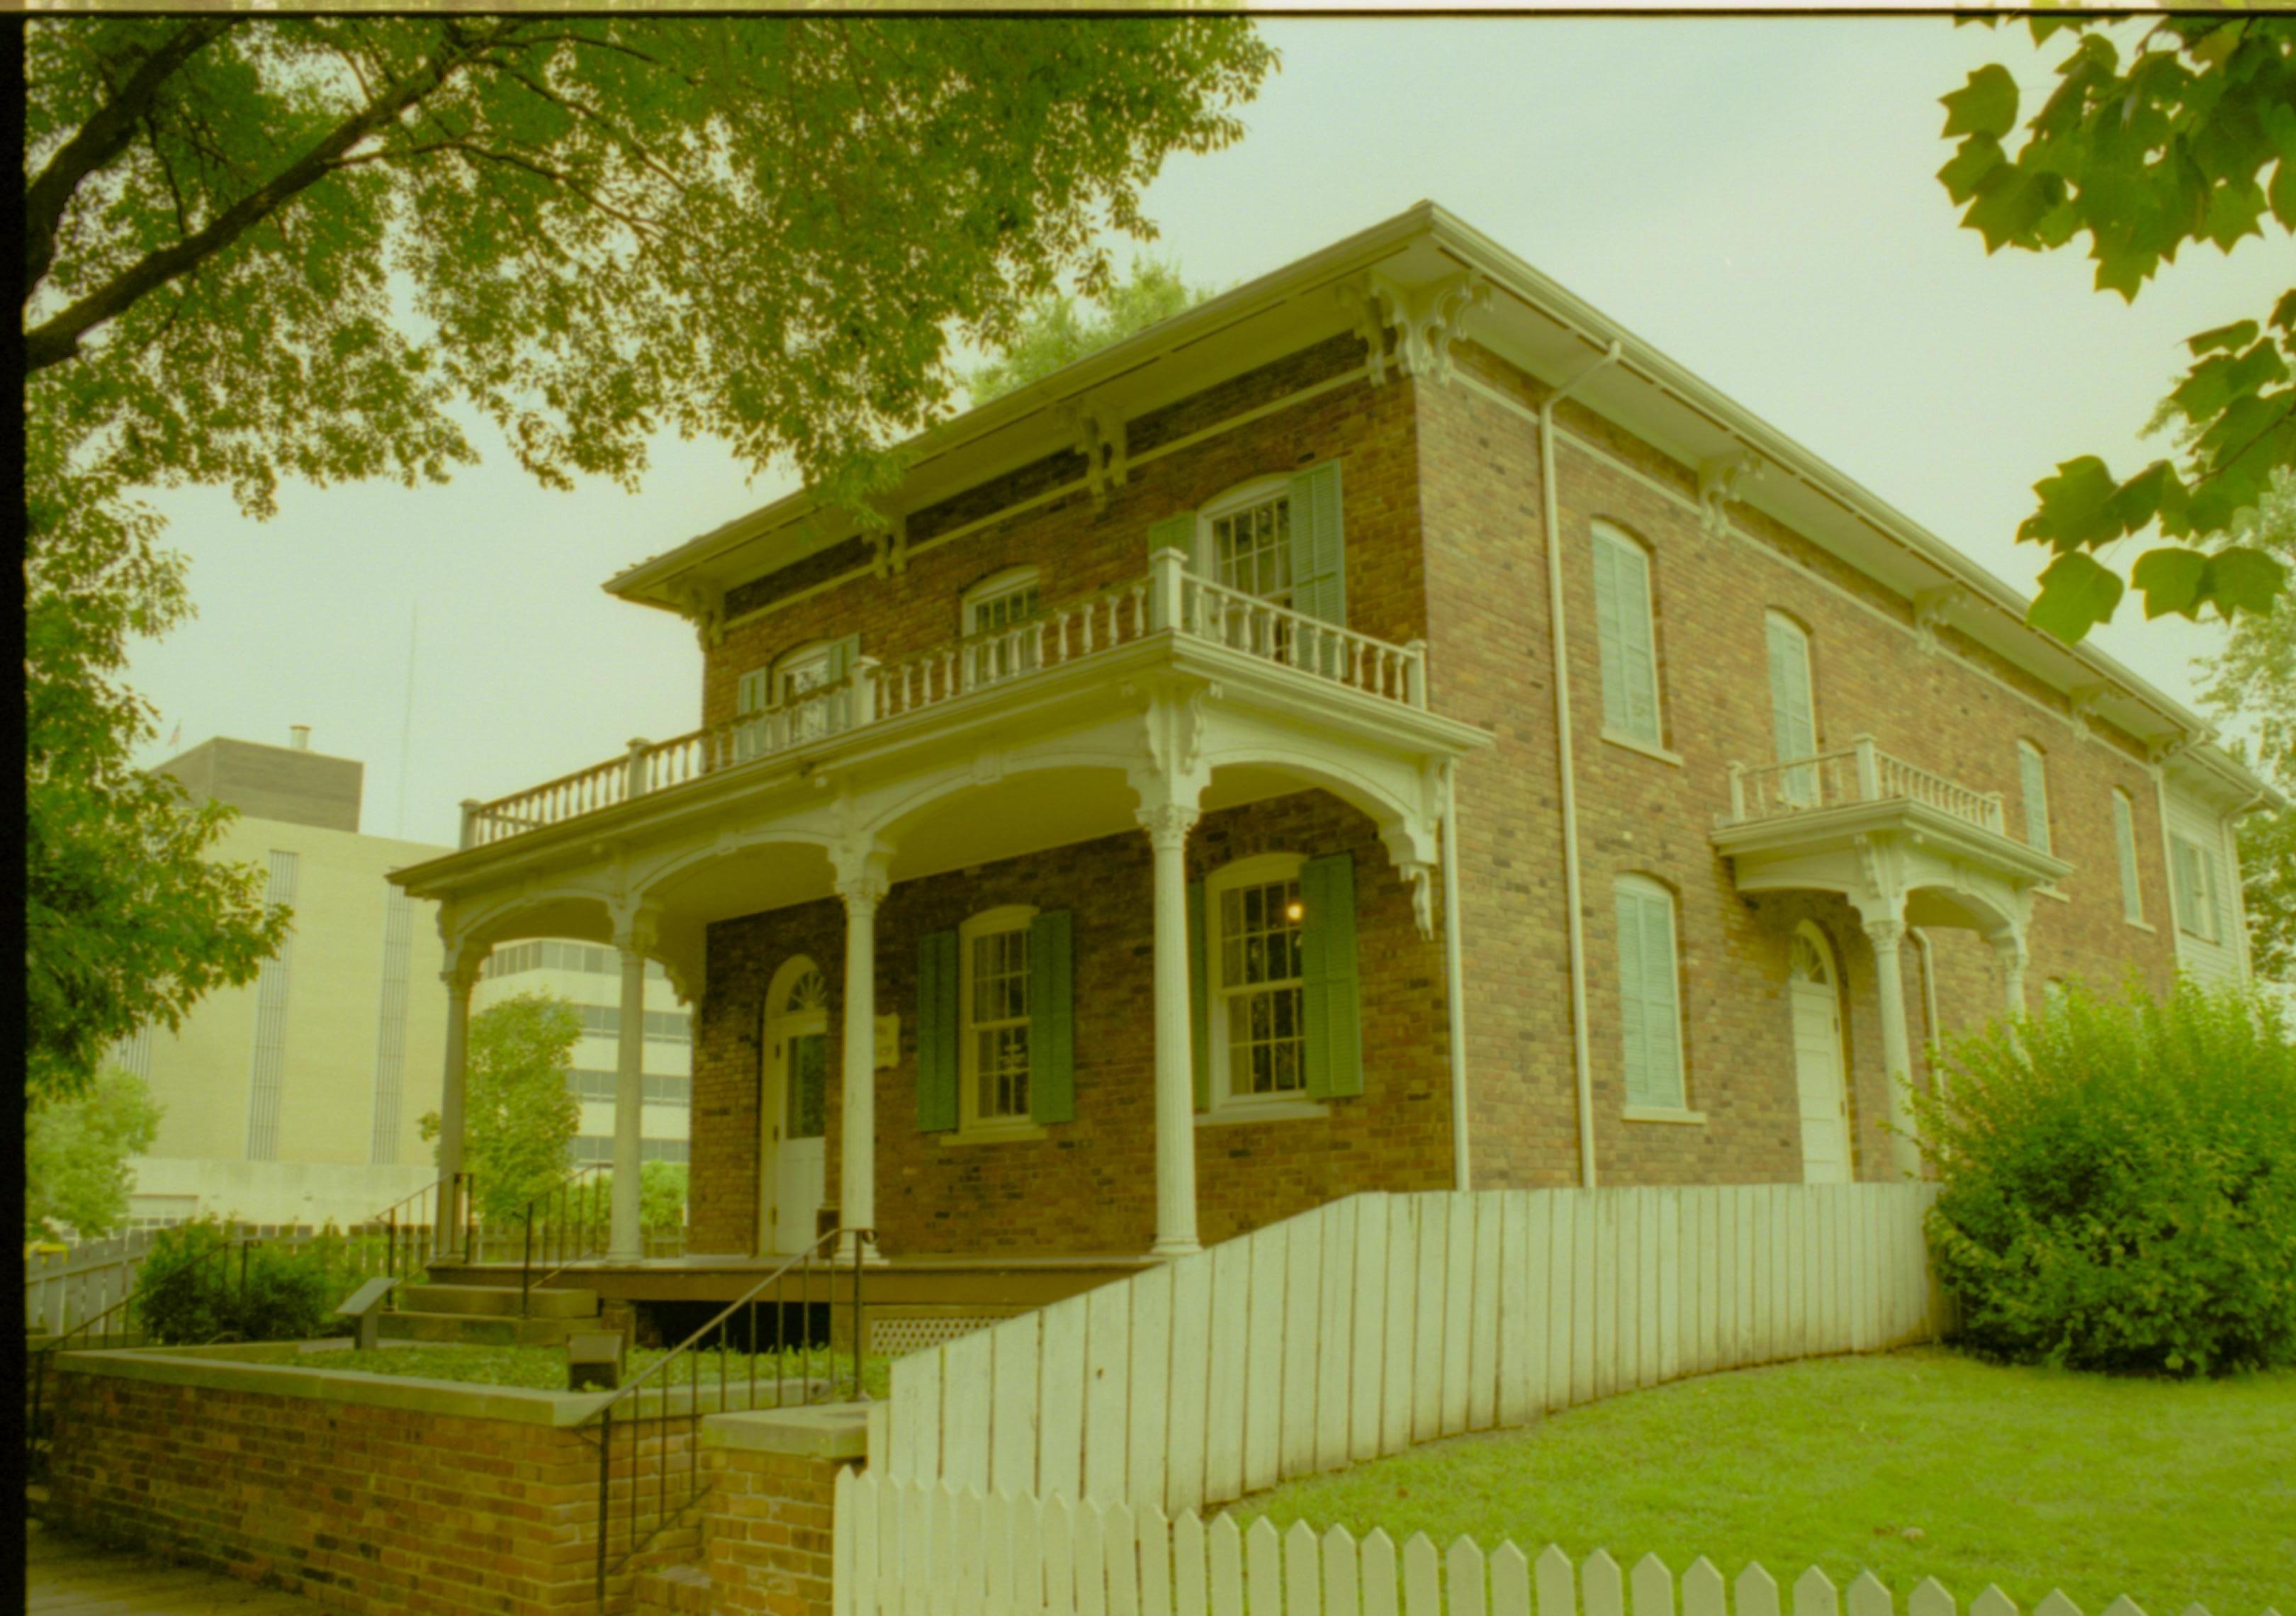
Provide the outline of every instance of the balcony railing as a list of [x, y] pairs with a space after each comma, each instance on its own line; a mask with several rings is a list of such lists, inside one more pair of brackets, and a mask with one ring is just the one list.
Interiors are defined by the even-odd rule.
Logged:
[[1314, 679], [1410, 707], [1426, 707], [1424, 642], [1394, 644], [1187, 575], [1178, 550], [1154, 555], [1149, 577], [1046, 610], [1029, 621], [989, 634], [965, 636], [929, 652], [885, 663], [857, 657], [845, 682], [768, 712], [698, 730], [660, 743], [634, 739], [624, 755], [494, 801], [463, 803], [463, 848], [488, 845], [690, 782], [736, 766], [785, 754], [854, 728], [918, 712], [1020, 682], [1164, 632], [1218, 645]]
[[1851, 804], [1904, 800], [1923, 803], [1997, 835], [2005, 833], [2002, 793], [1977, 792], [1881, 750], [1870, 736], [1861, 736], [1849, 748], [1758, 767], [1730, 765], [1730, 811], [1723, 819], [1725, 825], [1751, 824]]

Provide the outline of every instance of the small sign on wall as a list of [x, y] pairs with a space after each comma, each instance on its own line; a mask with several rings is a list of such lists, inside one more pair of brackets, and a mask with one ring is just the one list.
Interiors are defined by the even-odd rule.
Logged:
[[874, 1070], [885, 1070], [898, 1065], [899, 1038], [899, 1018], [897, 1013], [876, 1016], [874, 1026]]

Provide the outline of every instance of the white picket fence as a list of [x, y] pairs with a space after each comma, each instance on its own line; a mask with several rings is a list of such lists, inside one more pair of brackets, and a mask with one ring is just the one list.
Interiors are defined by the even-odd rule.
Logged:
[[[1264, 1518], [1242, 1530], [1227, 1513], [1205, 1525], [1192, 1510], [1168, 1517], [1154, 1505], [1103, 1505], [899, 1481], [844, 1471], [835, 1490], [833, 1616], [1843, 1616], [1845, 1601], [1822, 1571], [1809, 1568], [1785, 1590], [1759, 1564], [1748, 1564], [1731, 1584], [1702, 1556], [1679, 1576], [1652, 1554], [1625, 1571], [1600, 1549], [1578, 1566], [1552, 1545], [1532, 1560], [1510, 1541], [1489, 1554], [1464, 1535], [1441, 1552], [1422, 1533], [1398, 1547], [1382, 1530], [1358, 1539], [1339, 1526], [1320, 1534], [1302, 1522], [1282, 1532]], [[1846, 1616], [1895, 1616], [1893, 1594], [1869, 1572], [1861, 1572], [1846, 1590]], [[1926, 1579], [1906, 1596], [1906, 1616], [1957, 1616], [1955, 1595]], [[1968, 1603], [1968, 1616], [2018, 1616], [2018, 1606], [1995, 1586]], [[2062, 1592], [2052, 1592], [2033, 1608], [2032, 1616], [2082, 1616]], [[2126, 1595], [2108, 1604], [2101, 1616], [2144, 1616]], [[2197, 1604], [2181, 1616], [2208, 1616]]]
[[889, 1480], [1187, 1511], [1461, 1431], [1523, 1425], [1541, 1412], [1698, 1374], [1812, 1355], [1886, 1349], [1939, 1334], [1947, 1302], [1929, 1276], [1922, 1225], [1935, 1186], [1910, 1184], [1361, 1194], [896, 1362], [889, 1402], [872, 1411], [871, 1465]]

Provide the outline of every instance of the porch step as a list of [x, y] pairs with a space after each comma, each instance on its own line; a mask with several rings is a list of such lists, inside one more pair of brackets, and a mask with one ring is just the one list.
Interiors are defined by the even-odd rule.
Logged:
[[696, 1565], [676, 1564], [644, 1571], [636, 1578], [634, 1604], [637, 1616], [710, 1616], [713, 1605], [709, 1574]]
[[596, 1324], [594, 1319], [537, 1317], [522, 1319], [463, 1312], [401, 1311], [378, 1315], [378, 1334], [381, 1340], [499, 1346], [529, 1345], [556, 1346], [564, 1344], [572, 1333]]
[[[516, 1319], [521, 1317], [521, 1292], [515, 1287], [430, 1284], [402, 1286], [397, 1294], [401, 1310], [416, 1313], [471, 1315]], [[536, 1289], [529, 1293], [523, 1317], [539, 1319], [595, 1318], [599, 1310], [599, 1298], [594, 1291], [573, 1288]]]

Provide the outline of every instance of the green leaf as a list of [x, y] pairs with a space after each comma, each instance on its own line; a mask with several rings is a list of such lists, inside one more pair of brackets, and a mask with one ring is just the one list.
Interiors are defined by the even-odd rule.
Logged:
[[1985, 176], [2005, 162], [1999, 143], [1986, 135], [1972, 135], [1964, 140], [1956, 155], [1939, 170], [1936, 177], [1945, 185], [1951, 201], [1959, 206], [1975, 194]]
[[2148, 620], [2172, 612], [2194, 619], [2204, 596], [2210, 559], [2202, 552], [2181, 547], [2154, 549], [2140, 556], [2131, 570], [2130, 582], [2145, 595], [2144, 613]]
[[2237, 609], [2263, 616], [2273, 612], [2276, 600], [2287, 587], [2286, 566], [2277, 558], [2262, 549], [2238, 546], [2218, 552], [2209, 558], [2209, 593], [2220, 614], [2229, 619]]
[[2075, 551], [2059, 555], [2040, 576], [2041, 590], [2030, 607], [2026, 621], [2070, 644], [2076, 644], [2096, 624], [2110, 620], [2125, 589], [2121, 578], [2085, 553]]
[[2159, 511], [2167, 486], [2176, 480], [2174, 469], [2167, 460], [2157, 461], [2121, 485], [2107, 500], [2100, 515], [2103, 527], [2123, 533], [2138, 531], [2152, 522]]
[[2019, 539], [2047, 543], [2062, 553], [2100, 543], [2120, 536], [2120, 529], [2107, 529], [2107, 507], [2119, 488], [2104, 463], [2095, 456], [2083, 456], [2060, 463], [2057, 475], [2032, 485], [2042, 504], [2039, 510], [2019, 527]]
[[2013, 128], [2019, 100], [2016, 84], [2007, 69], [1997, 63], [1989, 63], [1970, 73], [1964, 86], [1939, 99], [1949, 113], [1943, 133], [1948, 137], [1966, 135], [1985, 135], [1997, 139]]
[[2255, 341], [2259, 333], [2258, 323], [2249, 318], [2200, 332], [2186, 340], [2187, 349], [2197, 357], [2217, 349], [2231, 349], [2243, 348]]

